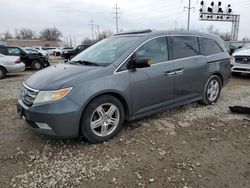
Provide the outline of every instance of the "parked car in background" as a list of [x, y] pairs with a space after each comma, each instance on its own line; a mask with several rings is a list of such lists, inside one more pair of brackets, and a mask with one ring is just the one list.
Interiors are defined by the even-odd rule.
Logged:
[[58, 64], [37, 72], [24, 81], [18, 100], [17, 107], [21, 117], [25, 120], [31, 129], [40, 133], [67, 138], [82, 135], [91, 142], [95, 143], [104, 142], [118, 134], [122, 127], [125, 120], [133, 120], [174, 107], [197, 101], [209, 106], [218, 100], [222, 87], [226, 84], [231, 76], [230, 56], [226, 50], [223, 42], [217, 35], [187, 31], [155, 31], [147, 30], [143, 31], [122, 33], [103, 40], [95, 44], [74, 57], [67, 62]]
[[250, 49], [250, 45], [244, 45], [246, 46], [241, 46], [243, 47], [239, 48], [236, 50], [234, 51], [236, 52], [247, 49]]
[[24, 47], [24, 48], [28, 53], [33, 54], [38, 54], [43, 55], [46, 61], [48, 61], [49, 57], [49, 55], [45, 52], [41, 52], [41, 51], [31, 47]]
[[49, 55], [50, 57], [49, 53], [47, 53], [44, 49], [43, 51], [42, 47], [38, 47], [34, 46], [35, 47], [30, 47], [35, 49], [38, 50], [42, 55], [43, 53], [43, 56], [47, 57], [49, 60]]
[[7, 55], [8, 54], [8, 50], [4, 45], [0, 45], [0, 54]]
[[66, 51], [75, 49], [72, 47], [64, 47], [60, 48], [60, 53], [61, 55]]
[[16, 56], [7, 56], [0, 54], [0, 79], [1, 79], [5, 78], [6, 74], [10, 73], [14, 73], [18, 72], [26, 70], [25, 69], [25, 64], [21, 62], [20, 57]]
[[240, 50], [234, 53], [233, 54], [232, 66], [231, 71], [232, 69], [232, 74], [237, 75], [241, 75], [239, 74], [245, 73], [250, 74], [250, 48], [243, 48], [243, 50]]
[[68, 59], [69, 59], [74, 56], [78, 54], [86, 49], [92, 45], [82, 44], [84, 45], [78, 45], [76, 48], [63, 51], [61, 55], [63, 58]]
[[31, 53], [27, 52], [24, 48], [12, 46], [0, 46], [0, 51], [2, 51], [5, 53], [2, 55], [11, 56], [19, 56], [21, 60], [26, 66], [26, 67], [30, 67], [34, 69], [34, 70], [38, 70], [48, 66], [50, 65], [48, 61], [43, 57], [43, 55], [35, 53]]
[[230, 55], [232, 55], [238, 48], [228, 42], [225, 41], [224, 43], [227, 50]]
[[46, 51], [49, 55], [61, 56], [59, 55], [61, 55], [60, 49], [56, 47], [42, 47], [42, 50]]

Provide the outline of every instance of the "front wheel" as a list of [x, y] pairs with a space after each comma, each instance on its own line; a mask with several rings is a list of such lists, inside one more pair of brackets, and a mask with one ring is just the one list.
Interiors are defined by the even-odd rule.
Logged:
[[82, 116], [81, 123], [81, 131], [83, 136], [89, 141], [93, 143], [100, 143], [108, 140], [116, 136], [121, 129], [124, 121], [124, 110], [123, 106], [120, 101], [116, 98], [112, 96], [108, 95], [103, 95], [93, 100], [86, 108]]
[[200, 102], [205, 105], [210, 105], [214, 103], [218, 100], [221, 90], [222, 86], [222, 82], [220, 78], [218, 76], [214, 75], [212, 75], [208, 80], [207, 82], [203, 93], [203, 97], [201, 101]]

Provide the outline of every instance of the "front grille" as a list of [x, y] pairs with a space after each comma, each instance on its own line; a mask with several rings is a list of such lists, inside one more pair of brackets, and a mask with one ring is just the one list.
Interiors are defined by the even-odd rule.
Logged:
[[29, 87], [28, 87], [24, 84], [22, 88], [21, 87], [21, 91], [20, 96], [24, 104], [28, 106], [32, 106], [35, 99], [39, 91], [36, 90]]
[[235, 56], [235, 61], [236, 63], [245, 64], [250, 64], [250, 56]]
[[242, 68], [233, 68], [233, 71], [243, 71], [247, 72], [248, 71], [249, 73], [250, 69]]

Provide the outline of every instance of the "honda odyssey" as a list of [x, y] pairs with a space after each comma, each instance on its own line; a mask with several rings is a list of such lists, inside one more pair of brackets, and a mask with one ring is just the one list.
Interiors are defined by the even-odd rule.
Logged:
[[65, 138], [82, 136], [93, 143], [100, 143], [114, 137], [121, 129], [125, 120], [134, 120], [140, 118], [178, 106], [197, 101], [209, 106], [218, 100], [222, 88], [231, 77], [230, 58], [222, 40], [215, 35], [196, 32], [180, 31], [157, 31], [145, 30], [118, 34], [98, 42], [66, 62], [57, 64], [35, 73], [25, 80], [18, 98], [17, 108], [20, 115], [32, 129], [43, 134], [58, 136]]

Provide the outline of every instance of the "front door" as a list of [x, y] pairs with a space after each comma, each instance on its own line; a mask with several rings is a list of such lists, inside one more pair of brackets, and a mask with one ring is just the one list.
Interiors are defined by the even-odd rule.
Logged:
[[174, 96], [173, 92], [174, 88], [174, 77], [173, 73], [174, 69], [173, 64], [169, 59], [168, 50], [168, 43], [166, 37], [159, 37], [150, 40], [141, 46], [135, 53], [135, 58], [146, 58], [152, 60], [152, 66], [145, 68], [138, 68], [129, 72], [130, 76], [131, 87], [132, 107], [134, 115], [139, 115], [146, 112], [163, 107], [166, 105], [173, 104], [173, 100]]

